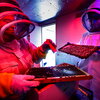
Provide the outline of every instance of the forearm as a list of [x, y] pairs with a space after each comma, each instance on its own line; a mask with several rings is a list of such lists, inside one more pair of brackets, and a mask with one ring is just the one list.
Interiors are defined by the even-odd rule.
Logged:
[[39, 60], [40, 61], [45, 58], [47, 53], [48, 53], [49, 50], [52, 50], [52, 52], [56, 52], [57, 51], [56, 48], [57, 46], [56, 45], [52, 40], [48, 39], [39, 47], [38, 48], [37, 50], [38, 54], [37, 52]]

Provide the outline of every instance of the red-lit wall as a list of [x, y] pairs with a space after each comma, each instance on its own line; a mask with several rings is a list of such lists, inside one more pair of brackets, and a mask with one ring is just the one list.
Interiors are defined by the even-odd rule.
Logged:
[[64, 16], [62, 17], [57, 18], [56, 25], [56, 32], [57, 36], [56, 34], [57, 38], [57, 46], [60, 47], [67, 43], [68, 42], [74, 43], [78, 43], [79, 42], [81, 37], [84, 32], [86, 32], [86, 31], [83, 27], [81, 22], [81, 18], [79, 17], [80, 18], [76, 18], [76, 14], [74, 12], [73, 14]]

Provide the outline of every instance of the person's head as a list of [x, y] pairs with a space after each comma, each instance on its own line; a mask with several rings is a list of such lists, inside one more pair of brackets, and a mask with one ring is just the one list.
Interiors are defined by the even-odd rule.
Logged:
[[84, 14], [82, 16], [82, 22], [84, 27], [90, 32], [100, 32], [100, 1], [96, 1], [90, 5], [86, 12], [84, 12]]
[[27, 35], [33, 31], [35, 27], [34, 23], [31, 21], [29, 19], [22, 11], [19, 7], [20, 6], [16, 6], [18, 5], [15, 1], [15, 0], [9, 0], [12, 1], [14, 2], [9, 3], [11, 2], [7, 2], [8, 0], [3, 0], [3, 2], [1, 2], [2, 0], [0, 2], [0, 43], [9, 42], [13, 40], [14, 39], [19, 39]]

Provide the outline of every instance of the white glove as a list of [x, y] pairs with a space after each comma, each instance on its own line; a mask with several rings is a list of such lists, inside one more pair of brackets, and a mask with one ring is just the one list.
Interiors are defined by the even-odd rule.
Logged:
[[28, 75], [14, 75], [12, 79], [12, 82], [11, 87], [12, 91], [16, 94], [20, 94], [18, 95], [23, 94], [30, 90], [31, 87], [34, 87], [39, 86], [40, 83], [37, 81], [30, 81], [28, 80], [33, 80], [34, 78], [34, 76]]

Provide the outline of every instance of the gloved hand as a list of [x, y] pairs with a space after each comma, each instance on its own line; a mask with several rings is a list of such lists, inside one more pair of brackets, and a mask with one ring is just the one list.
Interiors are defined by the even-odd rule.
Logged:
[[12, 91], [16, 94], [20, 94], [18, 95], [23, 94], [30, 90], [31, 87], [35, 87], [39, 85], [39, 82], [37, 81], [30, 81], [28, 80], [33, 80], [34, 78], [34, 76], [28, 75], [14, 75], [12, 78], [12, 82], [11, 87]]
[[41, 46], [43, 51], [46, 52], [51, 49], [53, 52], [56, 52], [56, 47], [57, 47], [55, 43], [50, 39], [47, 39]]

